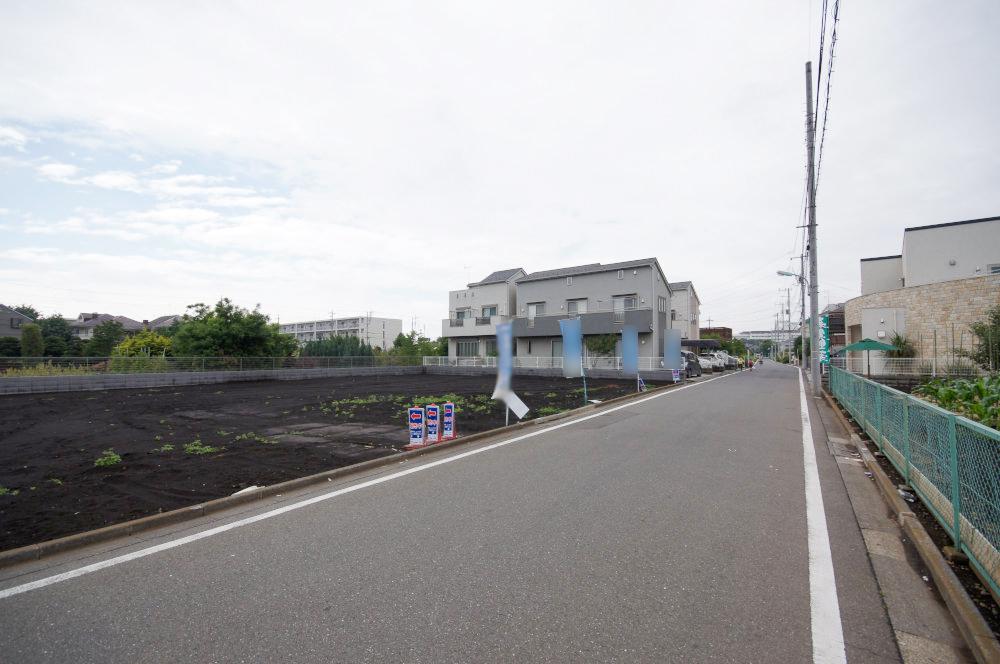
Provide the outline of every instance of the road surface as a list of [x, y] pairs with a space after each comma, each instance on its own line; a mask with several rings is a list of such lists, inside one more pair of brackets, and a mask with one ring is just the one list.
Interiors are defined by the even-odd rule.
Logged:
[[[814, 407], [793, 368], [769, 364], [758, 370], [708, 380], [553, 426], [457, 448], [161, 533], [0, 573], [0, 659], [11, 662], [462, 662], [587, 661], [636, 662], [894, 662], [899, 656], [855, 517]], [[806, 502], [810, 455], [820, 484]], [[803, 404], [809, 404], [812, 428], [803, 432]]]

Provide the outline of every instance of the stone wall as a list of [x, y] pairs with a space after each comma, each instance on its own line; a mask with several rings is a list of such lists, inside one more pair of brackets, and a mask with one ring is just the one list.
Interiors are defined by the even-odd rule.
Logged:
[[[845, 322], [847, 329], [862, 323], [862, 310], [876, 308], [897, 308], [905, 310], [905, 336], [916, 346], [921, 357], [930, 357], [933, 353], [933, 338], [936, 330], [938, 356], [944, 356], [951, 353], [952, 345], [970, 349], [972, 338], [969, 324], [986, 319], [986, 313], [990, 308], [1000, 305], [1000, 277], [993, 275], [984, 276], [892, 290], [857, 297], [845, 303]], [[848, 343], [859, 340], [848, 338]]]

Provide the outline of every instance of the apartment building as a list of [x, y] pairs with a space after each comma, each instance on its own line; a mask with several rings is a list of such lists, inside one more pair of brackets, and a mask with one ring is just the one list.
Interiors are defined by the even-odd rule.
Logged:
[[[985, 318], [990, 308], [1000, 305], [1000, 217], [986, 218], [904, 228], [901, 254], [860, 259], [861, 295], [844, 303], [843, 322], [847, 344], [867, 338], [888, 342], [896, 333], [906, 336], [916, 348], [919, 357], [926, 358], [953, 354], [953, 349], [970, 350], [973, 336], [968, 326]], [[873, 371], [877, 367], [873, 356]]]
[[665, 330], [670, 329], [671, 291], [658, 261], [653, 258], [604, 265], [598, 263], [531, 273], [516, 280], [516, 313], [513, 330], [516, 341], [516, 353], [519, 358], [543, 357], [562, 357], [562, 342], [558, 320], [577, 316], [581, 317], [584, 336], [619, 334], [624, 324], [635, 325], [639, 331], [639, 349], [641, 357], [661, 357]]
[[369, 316], [358, 316], [354, 317], [334, 318], [283, 324], [279, 325], [279, 332], [294, 336], [300, 345], [306, 342], [331, 338], [337, 336], [352, 336], [371, 346], [386, 350], [392, 348], [396, 338], [402, 331], [402, 320]]
[[10, 307], [0, 304], [0, 337], [12, 337], [20, 339], [22, 326], [29, 323], [34, 323], [33, 319], [17, 311]]
[[682, 339], [695, 340], [699, 339], [700, 301], [691, 281], [682, 281], [680, 282], [673, 282], [668, 285], [671, 293], [671, 308], [670, 313], [671, 329], [680, 329]]
[[527, 274], [521, 267], [496, 271], [479, 281], [467, 284], [465, 289], [449, 291], [448, 318], [442, 321], [442, 336], [448, 339], [449, 357], [488, 357], [496, 354], [496, 325], [511, 319], [517, 312], [517, 296], [516, 281]]

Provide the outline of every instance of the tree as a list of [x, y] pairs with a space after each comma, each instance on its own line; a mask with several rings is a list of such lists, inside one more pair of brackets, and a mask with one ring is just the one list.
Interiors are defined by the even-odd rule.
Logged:
[[31, 318], [33, 321], [37, 321], [41, 316], [40, 312], [32, 306], [27, 304], [21, 304], [12, 308], [16, 311]]
[[110, 356], [113, 350], [126, 336], [125, 331], [121, 323], [115, 320], [106, 320], [94, 328], [93, 335], [86, 345], [86, 355], [93, 357], [103, 357]]
[[42, 357], [44, 350], [44, 344], [40, 328], [36, 323], [29, 323], [22, 326], [21, 331], [22, 331], [20, 343], [21, 355], [24, 357]]
[[21, 344], [19, 339], [15, 337], [0, 337], [0, 357], [18, 357], [21, 353]]
[[591, 355], [608, 357], [614, 356], [616, 352], [619, 335], [613, 334], [606, 334], [602, 335], [589, 335], [585, 337], [584, 344]]
[[44, 352], [46, 356], [57, 357], [70, 354], [71, 344], [73, 337], [69, 324], [60, 314], [56, 313], [38, 320], [37, 323], [40, 327], [45, 348]]
[[396, 337], [392, 348], [385, 354], [391, 357], [415, 357], [447, 355], [447, 338], [443, 337], [433, 340], [420, 335], [415, 331], [411, 331], [408, 335], [401, 333]]
[[269, 322], [269, 318], [256, 307], [251, 311], [233, 304], [228, 298], [222, 298], [213, 308], [201, 303], [188, 306], [189, 313], [185, 314], [172, 339], [173, 354], [179, 356], [280, 357], [292, 356], [298, 349], [298, 345], [294, 337], [280, 333], [278, 325]]
[[[802, 337], [800, 335], [795, 337], [793, 347], [793, 355], [797, 358], [801, 358]], [[806, 352], [807, 358], [811, 353], [811, 341], [809, 337], [806, 337]]]
[[987, 311], [985, 320], [972, 323], [970, 327], [978, 342], [975, 349], [971, 351], [957, 350], [957, 354], [972, 360], [985, 370], [994, 371], [1000, 369], [1000, 304]]
[[355, 336], [335, 336], [330, 338], [307, 342], [301, 349], [301, 356], [326, 357], [351, 357], [370, 356], [374, 354], [372, 347]]
[[149, 330], [144, 330], [123, 340], [114, 350], [117, 355], [132, 357], [141, 355], [146, 356], [160, 356], [169, 355], [172, 343], [170, 338]]
[[762, 356], [770, 356], [771, 351], [775, 346], [775, 342], [770, 339], [766, 339], [761, 341], [759, 347], [759, 351]]

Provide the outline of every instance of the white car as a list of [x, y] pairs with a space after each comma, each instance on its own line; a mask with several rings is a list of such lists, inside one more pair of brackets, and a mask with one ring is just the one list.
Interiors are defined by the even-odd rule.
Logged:
[[714, 367], [713, 359], [703, 355], [698, 355], [697, 359], [704, 373], [705, 372], [711, 372]]
[[725, 362], [717, 356], [717, 354], [710, 353], [706, 353], [698, 357], [703, 358], [707, 360], [711, 363], [713, 371], [723, 371], [725, 368]]

